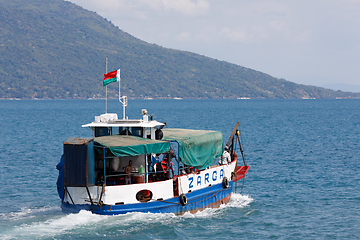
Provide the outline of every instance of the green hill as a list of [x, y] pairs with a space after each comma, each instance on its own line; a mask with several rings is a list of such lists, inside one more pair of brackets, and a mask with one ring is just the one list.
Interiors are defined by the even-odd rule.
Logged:
[[[74, 4], [61, 0], [0, 0], [0, 98], [97, 98], [104, 97], [105, 93], [102, 83], [103, 75], [105, 71], [105, 58], [109, 59], [108, 69], [111, 71], [121, 67], [122, 86], [122, 93], [133, 98], [151, 97], [156, 98], [178, 97], [187, 98], [237, 98], [241, 97], [260, 98], [356, 98], [360, 97], [360, 93], [348, 93], [310, 86], [296, 84], [282, 79], [278, 79], [257, 71], [192, 53], [165, 48], [142, 41], [124, 32], [107, 20], [93, 12], [88, 11]], [[109, 95], [117, 93], [117, 84], [109, 84]]]

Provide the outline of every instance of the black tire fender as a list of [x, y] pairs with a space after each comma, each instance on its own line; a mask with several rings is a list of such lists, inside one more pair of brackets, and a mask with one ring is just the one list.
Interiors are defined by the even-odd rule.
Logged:
[[224, 177], [222, 182], [223, 188], [228, 188], [229, 186], [229, 181], [227, 177]]
[[180, 202], [182, 206], [185, 206], [187, 203], [187, 198], [185, 194], [183, 192], [179, 197]]

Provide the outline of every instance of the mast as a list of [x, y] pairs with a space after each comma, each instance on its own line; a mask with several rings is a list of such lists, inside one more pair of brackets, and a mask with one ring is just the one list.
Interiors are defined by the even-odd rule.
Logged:
[[[106, 86], [106, 102], [105, 109], [105, 113], [107, 113], [107, 84]], [[105, 73], [109, 72], [108, 71], [108, 59], [106, 56], [106, 69]]]
[[123, 109], [123, 117], [124, 121], [126, 119], [125, 108], [127, 106], [128, 102], [127, 96], [125, 96], [121, 97], [121, 86], [120, 67], [119, 68], [118, 76], [119, 88], [119, 102], [122, 103]]
[[[121, 74], [120, 67], [116, 71], [116, 81], [119, 82], [119, 102], [122, 103], [123, 109], [123, 117], [124, 121], [126, 119], [125, 108], [127, 106], [128, 102], [127, 96], [121, 96], [121, 79], [120, 72]], [[107, 92], [107, 84], [106, 87], [106, 101], [105, 110], [105, 114], [107, 114], [107, 99], [108, 101]], [[106, 73], [108, 73], [108, 59], [106, 56]], [[115, 72], [114, 70], [112, 73]]]

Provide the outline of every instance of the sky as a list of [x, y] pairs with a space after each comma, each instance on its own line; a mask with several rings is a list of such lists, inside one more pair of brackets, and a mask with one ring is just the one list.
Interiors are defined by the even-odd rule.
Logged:
[[111, 22], [122, 30], [142, 40], [168, 48], [192, 52], [253, 69], [275, 77], [298, 83], [343, 90], [360, 92], [360, 0], [207, 0], [68, 0], [86, 9], [97, 13]]

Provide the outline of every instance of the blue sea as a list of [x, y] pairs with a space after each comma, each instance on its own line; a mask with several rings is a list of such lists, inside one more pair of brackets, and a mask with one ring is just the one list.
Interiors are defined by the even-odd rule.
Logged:
[[[77, 214], [62, 213], [56, 187], [58, 172], [55, 167], [62, 153], [62, 144], [69, 136], [90, 137], [92, 131], [80, 125], [94, 121], [94, 116], [105, 112], [105, 100], [0, 100], [0, 121], [1, 125], [0, 146], [0, 239], [199, 239], [360, 239], [360, 100], [181, 100], [130, 100], [125, 114], [130, 118], [141, 118], [141, 109], [145, 109], [159, 121], [166, 122], [168, 127], [217, 130], [222, 131], [226, 140], [236, 123], [240, 122], [245, 157], [250, 169], [246, 177], [243, 189], [241, 181], [229, 204], [193, 214], [187, 213], [183, 215], [134, 213], [117, 216], [101, 216], [82, 211]], [[108, 113], [118, 113], [122, 119], [122, 108], [117, 100], [108, 100]]]

